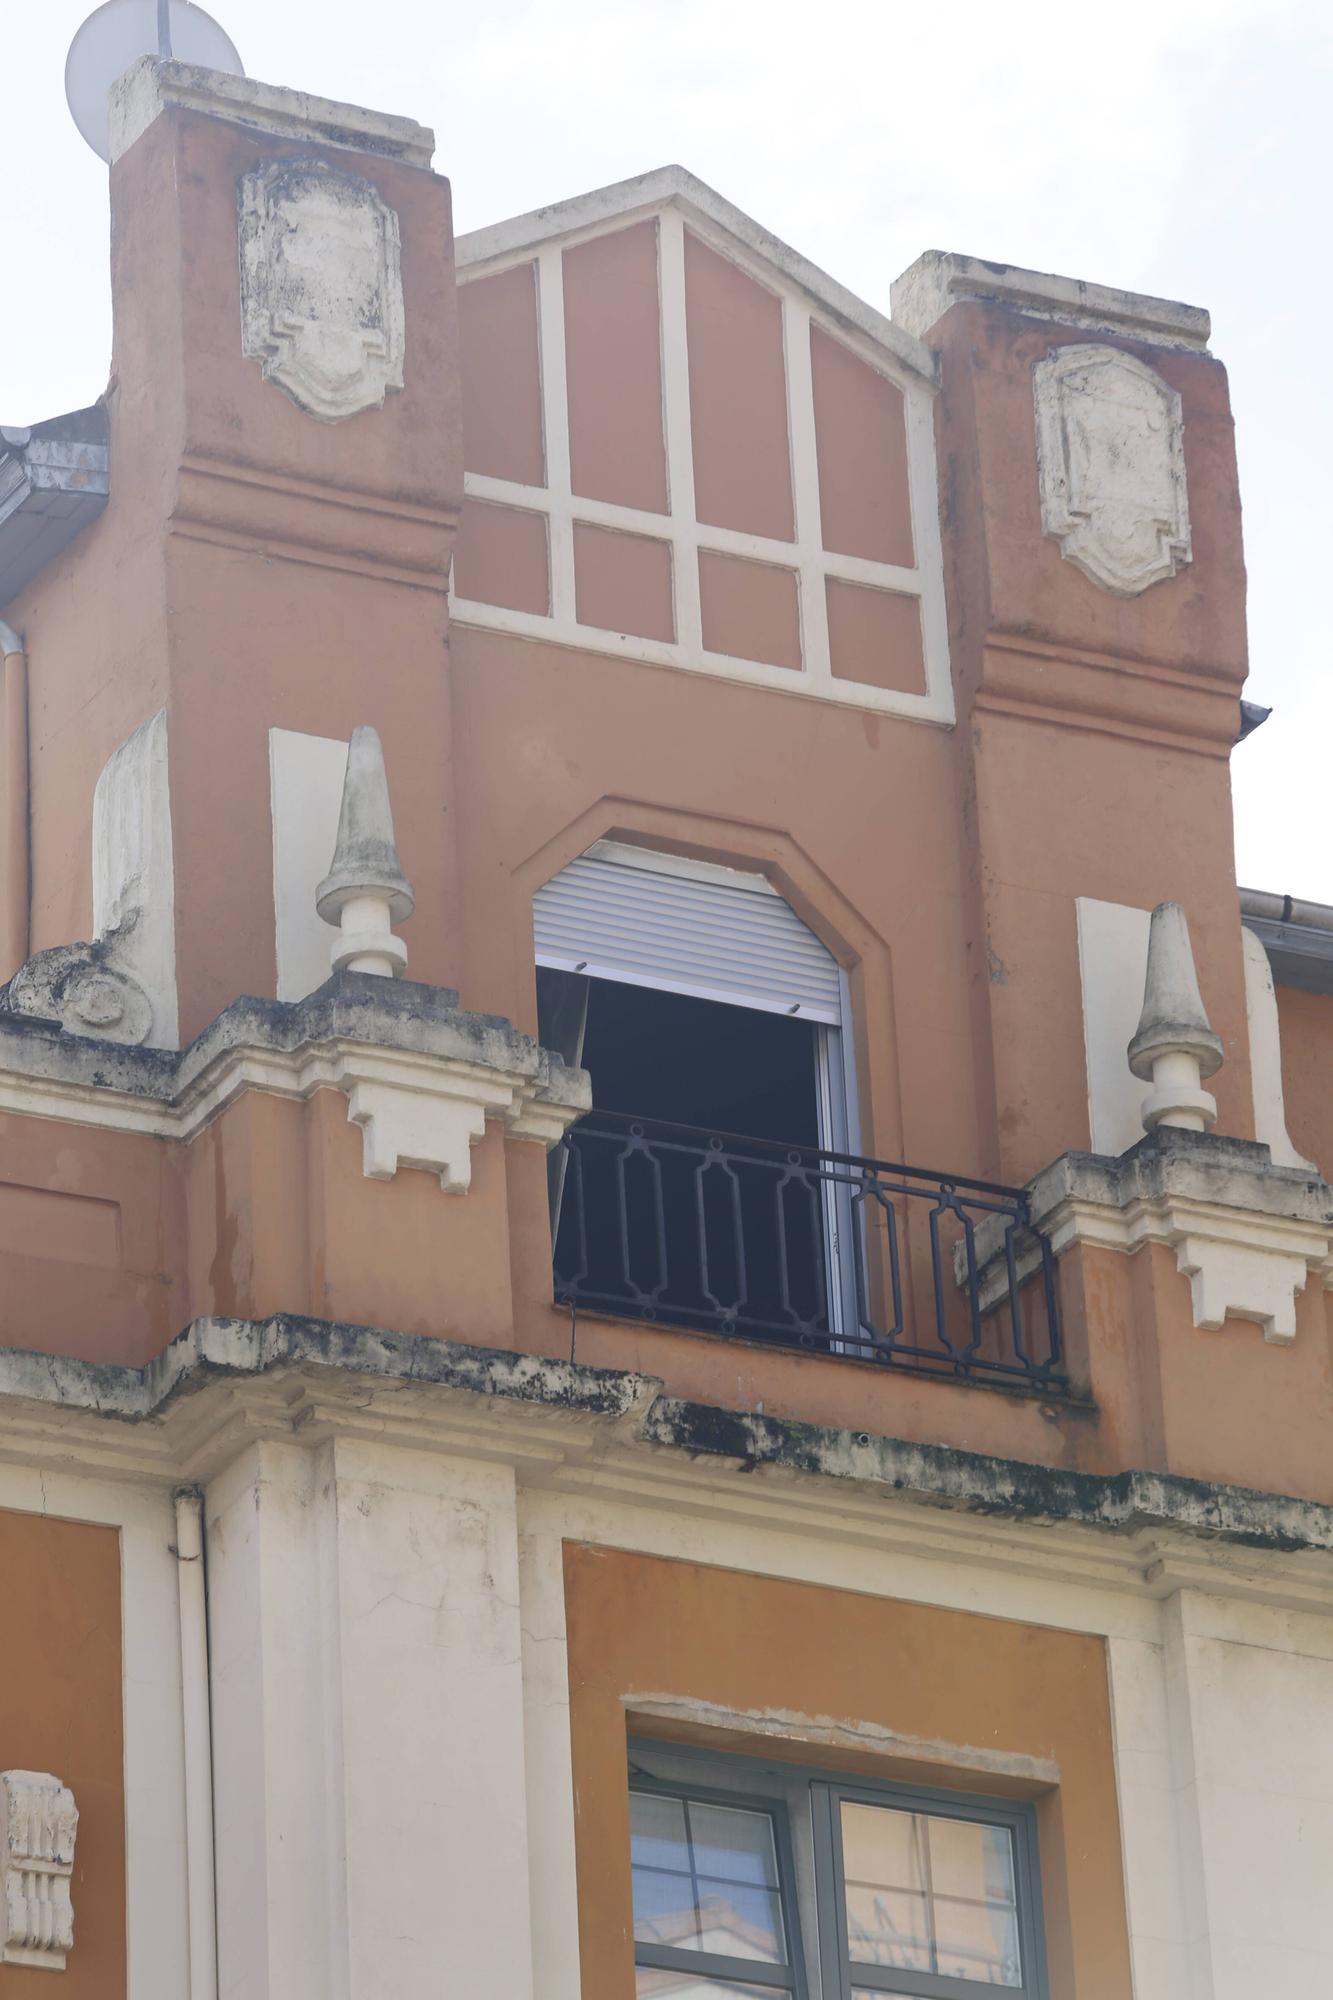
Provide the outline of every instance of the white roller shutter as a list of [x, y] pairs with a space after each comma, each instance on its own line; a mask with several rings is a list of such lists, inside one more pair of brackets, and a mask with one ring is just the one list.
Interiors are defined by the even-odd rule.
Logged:
[[664, 857], [646, 855], [636, 862], [633, 849], [620, 848], [609, 858], [610, 843], [599, 843], [599, 849], [574, 861], [537, 892], [534, 907], [537, 963], [600, 978], [690, 994], [718, 1001], [840, 1026], [842, 982], [837, 961], [765, 881], [718, 868], [676, 873]]

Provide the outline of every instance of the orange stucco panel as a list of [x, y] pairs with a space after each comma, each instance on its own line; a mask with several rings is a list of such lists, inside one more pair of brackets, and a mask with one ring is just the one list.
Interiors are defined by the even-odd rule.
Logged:
[[[126, 2000], [126, 1938], [120, 1550], [116, 1529], [0, 1509], [0, 1600], [4, 1605], [3, 1667], [0, 1671], [0, 1768], [51, 1772], [72, 1790], [79, 1813], [72, 1892], [75, 1944], [55, 1988], [63, 2000]], [[50, 1971], [8, 1965], [0, 1973], [3, 2000], [48, 2000], [54, 1983]]]
[[[878, 1728], [935, 1743], [971, 1745], [1058, 1765], [1059, 1784], [1035, 1792], [1052, 1993], [1087, 2000], [1126, 2000], [1131, 1989], [1109, 1697], [1103, 1641], [1096, 1637], [603, 1548], [566, 1544], [565, 1573], [583, 1992], [587, 2000], [631, 2000], [634, 1991], [626, 1739], [638, 1696], [707, 1703], [738, 1716], [786, 1714]], [[955, 1787], [985, 1791], [973, 1773], [953, 1773]], [[930, 1781], [948, 1785], [951, 1773], [937, 1765]], [[745, 1749], [746, 1737], [737, 1733], [724, 1747]], [[770, 1735], [762, 1755], [781, 1755]], [[898, 1767], [884, 1775], [923, 1777]]]
[[464, 422], [464, 462], [468, 471], [531, 485], [543, 485], [545, 478], [537, 315], [536, 266], [526, 262], [504, 272], [465, 283], [459, 290], [460, 345]]
[[675, 637], [672, 555], [671, 544], [647, 536], [627, 534], [576, 521], [573, 530], [576, 612], [579, 623], [609, 631], [666, 641]]
[[831, 667], [833, 677], [922, 696], [926, 691], [920, 600], [914, 596], [872, 588], [835, 577], [825, 580]]
[[691, 413], [696, 511], [702, 522], [791, 541], [794, 521], [789, 459], [781, 300], [687, 230], [685, 237], [685, 273]]
[[650, 220], [564, 250], [562, 258], [571, 481], [574, 494], [663, 514], [667, 509], [667, 477], [662, 415], [657, 223]]
[[703, 642], [706, 650], [799, 671], [803, 667], [797, 573], [774, 565], [699, 549], [698, 568]]
[[550, 609], [550, 594], [547, 521], [543, 514], [489, 504], [472, 497], [463, 507], [454, 562], [454, 581], [457, 594], [463, 599], [544, 615]]
[[823, 547], [837, 553], [911, 567], [915, 560], [908, 477], [904, 400], [902, 390], [818, 326], [811, 325], [811, 358]]

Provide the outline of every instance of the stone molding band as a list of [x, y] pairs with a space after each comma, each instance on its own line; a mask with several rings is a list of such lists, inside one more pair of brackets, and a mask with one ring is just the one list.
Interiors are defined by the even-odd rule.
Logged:
[[[645, 1478], [696, 1477], [703, 1466], [735, 1492], [734, 1472], [761, 1473], [764, 1517], [809, 1505], [806, 1475], [835, 1481], [839, 1506], [883, 1524], [885, 1501], [920, 1501], [934, 1533], [957, 1536], [1005, 1519], [1130, 1536], [1159, 1530], [1186, 1539], [1202, 1567], [1238, 1561], [1246, 1548], [1333, 1558], [1333, 1506], [1149, 1469], [1107, 1474], [1058, 1469], [935, 1445], [707, 1405], [670, 1396], [656, 1376], [296, 1315], [259, 1320], [200, 1318], [142, 1369], [19, 1350], [0, 1350], [0, 1449], [107, 1465], [113, 1456], [166, 1484], [208, 1475], [213, 1454], [233, 1455], [238, 1418], [247, 1437], [298, 1432], [310, 1443], [343, 1427], [416, 1446], [462, 1428], [496, 1457], [571, 1469], [587, 1458], [609, 1474], [615, 1453], [632, 1455], [636, 1490]], [[1333, 1570], [1300, 1573], [1300, 1602], [1333, 1615]], [[1111, 1535], [1083, 1542], [1084, 1559], [1101, 1549], [1114, 1568]], [[1299, 1580], [1274, 1579], [1279, 1593]]]
[[481, 1138], [487, 1119], [501, 1123], [510, 1136], [551, 1146], [591, 1102], [589, 1079], [501, 1019], [463, 1011], [453, 990], [345, 972], [298, 1004], [241, 997], [181, 1053], [101, 1042], [63, 1032], [48, 1021], [0, 1016], [0, 1111], [188, 1142], [246, 1089], [304, 1100], [326, 1086], [347, 1094], [349, 1119], [363, 1129], [365, 1172], [370, 1178], [391, 1178], [401, 1164], [437, 1172], [446, 1191], [465, 1191], [470, 1181], [470, 1148]]

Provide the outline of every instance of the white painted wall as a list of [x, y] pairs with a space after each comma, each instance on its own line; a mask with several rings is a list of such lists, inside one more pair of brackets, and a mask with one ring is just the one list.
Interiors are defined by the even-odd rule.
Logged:
[[1263, 943], [1256, 933], [1243, 925], [1242, 938], [1255, 1130], [1256, 1139], [1269, 1145], [1274, 1163], [1319, 1172], [1318, 1167], [1297, 1152], [1287, 1133], [1281, 1058], [1280, 1021], [1270, 961]]
[[[574, 1540], [1100, 1635], [1107, 1642], [1135, 2000], [1239, 2000], [1328, 1990], [1328, 1883], [1333, 1877], [1333, 1594], [1324, 1565], [1233, 1550], [1177, 1559], [1146, 1540], [954, 1516], [823, 1482], [732, 1478], [659, 1455], [546, 1451], [531, 1419], [496, 1415], [444, 1437], [426, 1422], [417, 1443], [345, 1435], [247, 1444], [207, 1490], [222, 2000], [399, 2000], [497, 1993], [509, 2000], [581, 2000], [562, 1545]], [[0, 1504], [118, 1525], [124, 1556], [131, 2000], [181, 2000], [189, 1991], [177, 1593], [170, 1488], [0, 1462]], [[830, 1717], [772, 1719], [826, 1741]]]
[[526, 1896], [527, 1846], [516, 1498], [509, 1468], [337, 1438], [311, 1452], [290, 1444], [256, 1445], [208, 1490], [222, 2000], [412, 2000], [427, 1994], [503, 1994], [506, 2000], [535, 2000]]
[[1282, 1613], [1182, 1591], [1163, 1608], [1173, 1737], [1181, 1749], [1182, 1783], [1178, 1800], [1194, 1993], [1202, 2000], [1253, 2000], [1254, 1994], [1325, 1993], [1333, 1988], [1329, 1909], [1333, 1862], [1333, 1629], [1328, 1620]]
[[115, 961], [143, 987], [153, 1009], [149, 1045], [174, 1049], [179, 1045], [175, 944], [174, 867], [169, 790], [167, 716], [161, 708], [118, 747], [101, 772], [94, 792], [92, 831], [93, 936], [95, 940], [122, 926]]
[[1076, 903], [1092, 1152], [1117, 1157], [1144, 1136], [1140, 1109], [1148, 1088], [1128, 1069], [1127, 1048], [1136, 1031], [1143, 1004], [1151, 913], [1147, 910], [1081, 897]]
[[315, 912], [315, 889], [329, 871], [333, 857], [348, 750], [347, 741], [270, 728], [269, 743], [273, 847], [277, 998], [297, 1001], [317, 989], [331, 974], [331, 949], [338, 933]]

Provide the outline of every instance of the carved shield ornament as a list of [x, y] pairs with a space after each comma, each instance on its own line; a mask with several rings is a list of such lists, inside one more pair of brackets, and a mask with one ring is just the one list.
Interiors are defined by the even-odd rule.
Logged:
[[1180, 397], [1153, 369], [1126, 352], [1100, 345], [1080, 344], [1056, 348], [1033, 370], [1043, 532], [1060, 542], [1062, 554], [1105, 590], [1128, 598], [1175, 574], [1192, 559]]
[[280, 161], [242, 177], [239, 190], [239, 216], [243, 353], [261, 363], [264, 377], [279, 384], [304, 411], [331, 422], [383, 404], [387, 391], [402, 389], [405, 339], [398, 217], [368, 182], [340, 173], [317, 160]]

